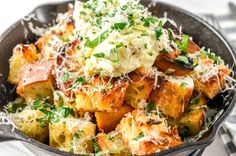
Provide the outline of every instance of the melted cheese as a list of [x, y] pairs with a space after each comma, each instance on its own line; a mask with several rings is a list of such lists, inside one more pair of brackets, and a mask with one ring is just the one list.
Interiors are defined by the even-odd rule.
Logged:
[[[147, 11], [138, 1], [128, 0], [114, 0], [112, 1], [104, 0], [94, 2], [90, 1], [86, 3], [78, 1], [75, 4], [74, 17], [76, 28], [75, 33], [84, 40], [81, 41], [81, 47], [78, 53], [85, 55], [84, 68], [84, 74], [91, 75], [98, 73], [101, 75], [117, 77], [128, 73], [138, 68], [142, 67], [146, 69], [151, 68], [159, 52], [163, 50], [168, 50], [168, 36], [166, 31], [161, 30], [162, 35], [157, 39], [155, 34], [162, 20], [152, 17], [150, 12]], [[107, 37], [95, 47], [89, 47], [85, 45], [88, 40], [92, 41], [102, 35], [105, 31], [107, 33]], [[148, 26], [144, 26], [144, 21], [141, 19], [146, 19], [149, 18], [154, 18], [157, 22], [150, 22]], [[121, 30], [114, 29], [114, 25], [118, 23], [125, 23], [125, 28]], [[102, 54], [104, 55], [101, 57], [96, 57], [96, 54]], [[131, 25], [129, 20], [133, 20], [133, 24]], [[120, 43], [121, 47], [117, 48]], [[100, 16], [95, 14], [103, 14]]]

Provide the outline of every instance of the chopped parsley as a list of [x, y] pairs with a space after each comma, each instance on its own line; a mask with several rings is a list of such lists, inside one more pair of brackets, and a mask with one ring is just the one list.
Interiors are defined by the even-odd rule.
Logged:
[[122, 10], [126, 10], [128, 7], [128, 5], [125, 5], [121, 7]]
[[92, 139], [92, 143], [95, 153], [101, 152], [100, 151], [100, 150], [99, 146], [97, 142], [97, 139], [95, 138]]
[[225, 62], [221, 59], [221, 57], [215, 55], [217, 54], [206, 51], [203, 51], [201, 54], [202, 56], [206, 56], [211, 59], [215, 61], [216, 64], [221, 64]]
[[198, 104], [200, 101], [201, 100], [197, 97], [192, 97], [190, 103], [191, 104]]
[[78, 83], [82, 85], [86, 83], [86, 79], [82, 77], [79, 77], [77, 80]]
[[178, 56], [175, 60], [175, 61], [183, 63], [187, 65], [191, 64], [190, 63], [187, 57], [185, 56], [179, 55], [181, 56]]
[[142, 131], [138, 136], [133, 139], [133, 140], [137, 141], [142, 138], [146, 136], [145, 135]]
[[133, 14], [131, 13], [128, 15], [129, 27], [133, 25], [134, 25]]
[[63, 82], [66, 82], [68, 80], [69, 76], [70, 76], [68, 72], [67, 73], [63, 75], [61, 79], [62, 79]]
[[105, 53], [96, 53], [98, 54], [93, 54], [94, 57], [99, 58], [105, 58]]
[[113, 28], [118, 30], [122, 30], [126, 27], [127, 23], [123, 22], [119, 22], [121, 23], [115, 23], [113, 27]]
[[146, 109], [147, 113], [151, 113], [152, 111], [156, 110], [156, 102], [154, 101], [150, 103], [146, 106]]
[[81, 130], [80, 130], [74, 134], [74, 137], [77, 139], [81, 139], [83, 135], [83, 131]]
[[28, 105], [25, 103], [20, 103], [18, 104], [13, 104], [7, 105], [6, 109], [8, 113], [13, 113], [20, 112]]
[[64, 105], [64, 101], [62, 96], [61, 95], [57, 93], [59, 99], [58, 100], [59, 107], [62, 107]]
[[186, 82], [182, 82], [180, 86], [180, 87], [184, 87], [188, 85]]
[[158, 20], [157, 19], [153, 17], [148, 17], [150, 18], [142, 19], [144, 23], [143, 26], [148, 27], [150, 27], [150, 24], [153, 23], [157, 22]]
[[189, 38], [189, 36], [187, 35], [183, 35], [182, 37], [182, 41], [180, 46], [179, 44], [179, 49], [182, 51], [187, 53], [187, 50], [186, 49], [188, 44]]
[[91, 48], [95, 48], [96, 47], [101, 43], [108, 37], [109, 33], [108, 29], [107, 31], [103, 32], [102, 34], [92, 41], [91, 42], [88, 38], [85, 44], [87, 47]]
[[68, 107], [69, 106], [63, 106], [65, 107], [61, 107], [59, 110], [59, 113], [65, 118], [66, 118], [70, 115], [72, 115], [74, 118], [75, 114], [75, 113], [73, 109]]
[[156, 39], [159, 40], [160, 36], [164, 33], [162, 33], [162, 28], [158, 28], [155, 32]]
[[43, 102], [42, 98], [39, 98], [33, 102], [33, 109], [36, 110], [42, 107], [43, 106]]

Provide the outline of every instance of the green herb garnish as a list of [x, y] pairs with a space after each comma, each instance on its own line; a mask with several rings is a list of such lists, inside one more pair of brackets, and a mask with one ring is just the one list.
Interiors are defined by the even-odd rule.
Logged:
[[185, 56], [181, 56], [183, 55], [179, 56], [175, 59], [177, 62], [181, 62], [187, 65], [190, 64], [190, 63], [187, 57]]
[[109, 31], [108, 30], [102, 33], [102, 34], [92, 41], [91, 42], [88, 38], [85, 44], [86, 46], [90, 48], [94, 48], [104, 41], [108, 36], [109, 35]]
[[193, 98], [192, 96], [190, 103], [191, 104], [198, 104], [200, 101], [200, 99], [196, 97]]
[[187, 50], [186, 49], [188, 44], [189, 38], [189, 36], [187, 35], [183, 35], [182, 37], [182, 41], [180, 46], [179, 47], [180, 50], [187, 53]]
[[36, 110], [42, 107], [43, 105], [43, 103], [42, 98], [39, 98], [33, 102], [33, 109]]
[[142, 131], [138, 136], [133, 139], [133, 140], [137, 141], [145, 136], [145, 135]]
[[113, 28], [118, 30], [122, 30], [126, 27], [127, 23], [123, 22], [119, 22], [121, 23], [115, 23], [113, 27]]
[[28, 105], [24, 103], [20, 103], [18, 104], [12, 104], [8, 105], [6, 109], [8, 111], [6, 112], [13, 113], [20, 112]]
[[68, 107], [69, 106], [65, 106], [61, 108], [60, 107], [59, 113], [65, 118], [66, 118], [70, 115], [72, 115], [74, 118], [75, 114], [75, 113], [73, 109]]
[[162, 33], [162, 28], [158, 28], [155, 32], [156, 39], [159, 40], [160, 36], [164, 33]]
[[147, 113], [151, 113], [152, 111], [156, 110], [156, 102], [154, 101], [150, 103], [146, 106], [146, 109]]
[[188, 85], [186, 82], [182, 82], [180, 86], [180, 87], [184, 87]]
[[100, 151], [100, 150], [99, 146], [97, 142], [97, 139], [95, 138], [92, 139], [92, 143], [95, 153], [101, 152]]
[[149, 18], [143, 20], [144, 22], [143, 26], [148, 27], [150, 27], [150, 24], [153, 23], [157, 22], [158, 20], [157, 19], [153, 17], [149, 17]]
[[105, 53], [96, 53], [98, 54], [93, 54], [94, 57], [99, 58], [105, 58]]
[[67, 73], [63, 75], [61, 79], [62, 79], [63, 82], [66, 82], [70, 75], [68, 74], [70, 73]]
[[221, 57], [215, 55], [215, 53], [212, 53], [207, 51], [203, 51], [201, 54], [202, 56], [206, 56], [211, 59], [215, 61], [215, 63], [220, 64], [224, 63], [224, 62], [221, 58]]
[[82, 85], [86, 83], [86, 79], [82, 77], [80, 77], [77, 79], [78, 83]]

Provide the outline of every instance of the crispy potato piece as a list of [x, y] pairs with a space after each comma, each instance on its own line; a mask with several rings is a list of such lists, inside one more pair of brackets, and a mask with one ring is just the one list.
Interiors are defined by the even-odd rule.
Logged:
[[205, 108], [207, 105], [208, 100], [204, 95], [200, 94], [196, 96], [191, 98], [191, 101], [189, 107], [189, 111], [191, 111], [202, 108]]
[[181, 129], [180, 132], [181, 135], [184, 135], [182, 131], [181, 130], [187, 130], [188, 135], [192, 136], [198, 134], [202, 128], [204, 124], [205, 114], [206, 110], [202, 108], [200, 109], [196, 109], [190, 112], [185, 114], [181, 119], [179, 122], [180, 129]]
[[118, 132], [121, 133], [124, 142], [130, 147], [132, 154], [138, 155], [142, 155], [151, 154], [155, 152], [173, 147], [180, 145], [182, 142], [179, 136], [178, 135], [177, 127], [176, 127], [171, 130], [168, 127], [168, 126], [164, 120], [164, 119], [154, 114], [148, 114], [143, 110], [136, 109], [131, 113], [127, 114], [126, 117], [123, 118], [120, 123], [117, 127]]
[[129, 84], [128, 80], [115, 79], [111, 79], [109, 82], [109, 78], [93, 77], [95, 78], [91, 81], [93, 82], [88, 82], [88, 89], [80, 90], [77, 91], [76, 96], [76, 106], [77, 110], [82, 111], [87, 111], [91, 112], [102, 111], [113, 112], [121, 108], [123, 103], [124, 96], [126, 92], [126, 90]]
[[208, 98], [213, 99], [217, 94], [221, 92], [221, 89], [225, 86], [226, 76], [230, 74], [230, 70], [223, 64], [222, 64], [217, 65], [216, 63], [215, 65], [213, 60], [200, 57], [202, 58], [200, 58], [195, 59], [196, 63], [199, 63], [199, 65], [195, 67], [194, 71], [191, 75], [194, 81], [195, 89], [196, 91], [204, 93]]
[[154, 64], [160, 71], [165, 72], [169, 74], [169, 73], [177, 76], [182, 76], [189, 75], [193, 70], [193, 66], [191, 65], [187, 65], [180, 63], [176, 62], [175, 60], [182, 52], [180, 50], [176, 49], [173, 52], [169, 53], [164, 53], [159, 55], [156, 60]]
[[46, 97], [50, 97], [51, 101], [53, 98], [53, 94], [52, 87], [54, 83], [54, 79], [52, 73], [53, 65], [53, 61], [46, 61], [44, 62], [37, 62], [29, 64], [26, 65], [20, 79], [17, 89], [17, 93], [23, 97], [27, 100], [33, 99], [37, 99], [38, 97], [42, 97], [42, 98]]
[[117, 156], [131, 156], [131, 153], [127, 145], [124, 144], [121, 136], [117, 131], [113, 131], [107, 134], [103, 133], [99, 133], [97, 136], [97, 142], [99, 147], [102, 153], [103, 152], [108, 151], [112, 151], [112, 154], [108, 154], [106, 155]]
[[9, 82], [13, 84], [17, 84], [19, 82], [20, 76], [23, 70], [24, 66], [28, 63], [35, 61], [37, 59], [37, 55], [36, 48], [33, 44], [26, 45], [28, 44], [18, 44], [13, 50], [13, 54], [9, 61], [10, 63], [10, 69], [8, 79]]
[[187, 47], [186, 45], [186, 50], [189, 54], [193, 54], [193, 53], [201, 51], [201, 48], [193, 41], [189, 39], [188, 42]]
[[41, 142], [45, 143], [48, 139], [49, 134], [48, 133], [49, 129], [48, 128], [48, 123], [45, 124], [45, 127], [42, 127], [40, 123], [41, 122], [36, 121], [36, 119], [42, 118], [44, 115], [41, 111], [37, 110], [32, 110], [26, 107], [22, 112], [18, 113], [11, 114], [9, 115], [12, 120], [17, 127], [24, 133], [28, 136]]
[[95, 136], [96, 132], [96, 125], [89, 121], [84, 120], [80, 119], [70, 118], [61, 118], [59, 122], [57, 123], [51, 123], [49, 124], [49, 128], [50, 146], [58, 149], [77, 154], [87, 154], [93, 152], [93, 148], [91, 139]]
[[168, 123], [168, 125], [172, 126], [172, 127], [177, 125], [179, 128], [179, 134], [184, 138], [188, 136], [192, 136], [198, 134], [202, 129], [204, 125], [205, 114], [207, 105], [207, 100], [205, 96], [201, 94], [197, 95], [199, 96], [194, 97], [193, 96], [187, 113], [184, 114], [180, 120], [176, 120], [169, 118], [167, 119]]
[[120, 108], [120, 109], [115, 112], [95, 112], [96, 122], [97, 120], [97, 125], [100, 131], [105, 131], [103, 132], [107, 133], [111, 131], [115, 130], [116, 127], [119, 123], [122, 118], [123, 118], [124, 114], [125, 114], [132, 111], [134, 109], [131, 106], [125, 105]]
[[153, 88], [154, 84], [154, 80], [151, 78], [147, 76], [144, 76], [142, 73], [138, 72], [132, 72], [129, 76], [132, 81], [128, 88], [127, 89], [124, 100], [126, 103], [131, 105], [132, 107], [137, 108], [138, 108], [138, 104], [143, 100], [146, 101], [148, 98]]
[[189, 104], [190, 98], [191, 98], [194, 87], [193, 81], [192, 78], [188, 77], [174, 77], [170, 76], [165, 78], [163, 77], [159, 78], [158, 83], [159, 86], [153, 90], [150, 96], [150, 101], [155, 101], [159, 109], [163, 114], [163, 115], [177, 119], [180, 119], [181, 117], [187, 109]]

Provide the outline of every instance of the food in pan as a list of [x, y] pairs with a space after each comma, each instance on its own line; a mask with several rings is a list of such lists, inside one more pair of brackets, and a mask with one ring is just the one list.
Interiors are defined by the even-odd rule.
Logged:
[[154, 16], [138, 0], [91, 0], [84, 2], [76, 1], [74, 7], [67, 12], [58, 16], [57, 24], [46, 29], [34, 44], [18, 44], [13, 50], [13, 54], [9, 61], [10, 69], [8, 81], [17, 86], [16, 90], [19, 96], [17, 100], [9, 104], [6, 108], [8, 115], [19, 129], [32, 138], [45, 143], [49, 142], [49, 146], [65, 151], [78, 154], [115, 155], [143, 155], [158, 152], [181, 145], [190, 138], [200, 133], [206, 125], [206, 118], [207, 102], [228, 88], [231, 71], [221, 58], [214, 53], [198, 46], [189, 35], [183, 33], [176, 25], [174, 21], [167, 18], [158, 18]]

